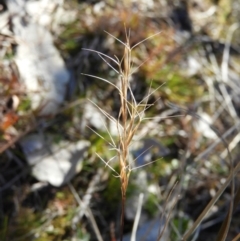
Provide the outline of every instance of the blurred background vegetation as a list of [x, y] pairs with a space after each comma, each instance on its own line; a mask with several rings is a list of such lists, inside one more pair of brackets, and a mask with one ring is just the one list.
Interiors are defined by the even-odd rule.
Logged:
[[[119, 78], [97, 54], [83, 49], [92, 49], [121, 59], [124, 47], [106, 32], [125, 42], [125, 27], [131, 31], [130, 40], [131, 46], [160, 31], [161, 33], [146, 41], [133, 50], [132, 55], [136, 66], [141, 65], [133, 75], [131, 81], [133, 92], [139, 102], [151, 91], [158, 89], [150, 97], [149, 104], [155, 104], [144, 113], [150, 119], [143, 123], [132, 146], [132, 158], [138, 160], [137, 167], [152, 161], [157, 161], [134, 171], [129, 183], [126, 216], [125, 234], [131, 232], [138, 195], [142, 191], [145, 196], [142, 212], [142, 223], [171, 213], [165, 240], [180, 240], [182, 236], [191, 225], [224, 182], [229, 174], [230, 164], [225, 145], [219, 137], [223, 137], [228, 145], [235, 165], [239, 162], [240, 93], [240, 4], [238, 0], [151, 0], [98, 1], [93, 0], [79, 1], [69, 0], [64, 2], [62, 8], [75, 11], [76, 17], [69, 23], [60, 25], [57, 32], [52, 31], [54, 42], [65, 62], [71, 76], [65, 101], [59, 112], [55, 116], [38, 117], [37, 111], [32, 111], [30, 101], [25, 91], [19, 91], [21, 85], [16, 71], [7, 72], [5, 67], [7, 62], [13, 65], [16, 43], [10, 43], [0, 62], [0, 101], [7, 100], [14, 94], [20, 99], [19, 107], [11, 115], [2, 107], [1, 112], [0, 153], [0, 240], [5, 241], [23, 240], [50, 241], [61, 241], [97, 240], [90, 214], [80, 216], [82, 201], [88, 200], [88, 207], [104, 240], [116, 241], [120, 230], [119, 224], [121, 201], [119, 181], [98, 157], [97, 152], [104, 160], [108, 160], [113, 156], [107, 143], [86, 126], [89, 126], [105, 138], [109, 138], [106, 129], [85, 118], [89, 99], [113, 116], [117, 118], [120, 103], [117, 91], [110, 85], [102, 81], [81, 74], [93, 74], [116, 84]], [[33, 177], [19, 142], [26, 135], [37, 132], [53, 134], [57, 144], [62, 139], [71, 141], [88, 140], [91, 144], [87, 154], [84, 158], [80, 172], [67, 184], [60, 187], [54, 187], [46, 183], [42, 183]], [[215, 240], [227, 213], [231, 197], [230, 188], [227, 188], [197, 230], [193, 240]], [[232, 240], [240, 231], [240, 209], [238, 205], [234, 212], [227, 240]], [[169, 195], [176, 182], [180, 196]], [[10, 39], [1, 33], [0, 40], [2, 46]], [[7, 10], [6, 4], [2, 1], [1, 15]], [[92, 117], [97, 118], [94, 113], [99, 111], [92, 109]], [[239, 173], [235, 184], [239, 187]], [[105, 119], [105, 126], [111, 125]], [[143, 158], [137, 158], [145, 151]], [[9, 132], [9, 127], [15, 131]], [[178, 203], [173, 207], [176, 199]]]

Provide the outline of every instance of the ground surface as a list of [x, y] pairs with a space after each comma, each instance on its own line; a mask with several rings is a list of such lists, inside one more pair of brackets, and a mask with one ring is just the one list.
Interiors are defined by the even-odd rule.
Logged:
[[[131, 86], [137, 102], [141, 102], [148, 93], [152, 93], [147, 102], [150, 106], [146, 111], [144, 116], [149, 118], [141, 124], [132, 144], [130, 154], [136, 166], [152, 163], [133, 172], [130, 179], [127, 196], [124, 233], [131, 232], [139, 193], [143, 192], [145, 197], [141, 217], [142, 223], [170, 215], [170, 219], [164, 240], [179, 240], [199, 216], [209, 202], [221, 188], [231, 173], [231, 169], [239, 164], [240, 92], [240, 31], [238, 27], [240, 12], [240, 4], [236, 1], [221, 0], [217, 1], [123, 1], [119, 3], [108, 1], [65, 1], [64, 9], [73, 10], [77, 13], [73, 21], [67, 24], [61, 24], [52, 31], [55, 43], [71, 73], [71, 77], [65, 102], [54, 116], [38, 117], [38, 111], [31, 111], [31, 104], [27, 93], [21, 83], [14, 61], [14, 57], [17, 46], [12, 37], [0, 34], [0, 44], [6, 49], [0, 61], [0, 132], [0, 240], [8, 241], [21, 240], [51, 241], [98, 240], [95, 229], [99, 229], [103, 240], [116, 240], [120, 233], [121, 193], [119, 180], [100, 159], [111, 160], [112, 154], [109, 145], [109, 137], [106, 127], [110, 129], [111, 121], [103, 117], [104, 124], [98, 124], [99, 108], [94, 108], [89, 111], [89, 99], [117, 119], [120, 106], [119, 95], [112, 85], [100, 80], [82, 74], [94, 75], [106, 79], [111, 83], [118, 84], [119, 76], [96, 53], [82, 49], [91, 49], [121, 59], [124, 51], [123, 45], [111, 36], [126, 42], [126, 29], [131, 31], [130, 47], [154, 34], [159, 33], [133, 49], [132, 56], [136, 69], [131, 78]], [[72, 178], [70, 182], [60, 187], [55, 187], [38, 181], [32, 175], [19, 141], [30, 133], [52, 134], [57, 143], [62, 140], [72, 141], [87, 140], [92, 143], [82, 162], [81, 171]], [[197, 229], [194, 240], [215, 240], [229, 209], [231, 194], [230, 184], [211, 208], [206, 218]], [[235, 205], [227, 240], [233, 240], [240, 232], [239, 198], [235, 198]], [[16, 110], [11, 102], [14, 95], [19, 99], [19, 105]], [[237, 172], [235, 182], [237, 192], [239, 185], [239, 173]], [[111, 134], [117, 142], [113, 126]], [[113, 162], [112, 166], [118, 171], [118, 165]], [[3, 6], [1, 14], [8, 10]], [[84, 209], [84, 202], [89, 207]]]

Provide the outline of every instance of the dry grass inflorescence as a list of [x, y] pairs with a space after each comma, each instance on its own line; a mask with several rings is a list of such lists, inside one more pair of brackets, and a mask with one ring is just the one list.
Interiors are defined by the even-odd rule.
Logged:
[[[134, 160], [131, 159], [129, 155], [131, 143], [141, 123], [145, 120], [144, 117], [145, 112], [151, 105], [148, 104], [148, 99], [154, 93], [149, 93], [141, 102], [137, 102], [131, 88], [131, 83], [132, 75], [138, 70], [140, 66], [134, 66], [132, 55], [132, 50], [145, 41], [159, 34], [157, 33], [130, 47], [130, 29], [129, 31], [125, 29], [126, 37], [126, 42], [124, 42], [109, 33], [108, 34], [123, 45], [124, 51], [122, 58], [112, 57], [100, 52], [89, 49], [85, 49], [85, 50], [94, 52], [100, 56], [103, 60], [118, 76], [119, 84], [113, 83], [106, 79], [87, 74], [83, 75], [99, 79], [113, 86], [118, 91], [120, 99], [120, 109], [117, 119], [98, 106], [96, 107], [117, 127], [118, 133], [118, 140], [115, 141], [110, 132], [106, 127], [108, 133], [111, 141], [109, 144], [116, 154], [111, 160], [106, 161], [99, 156], [106, 166], [107, 166], [117, 175], [116, 177], [120, 179], [122, 202], [122, 208], [121, 223], [122, 227], [121, 238], [122, 240], [124, 221], [124, 214], [126, 198], [126, 195], [129, 179], [131, 172], [134, 168]], [[110, 161], [117, 158], [119, 163], [120, 171], [119, 173], [112, 167]], [[100, 134], [96, 133], [98, 135], [105, 140]]]

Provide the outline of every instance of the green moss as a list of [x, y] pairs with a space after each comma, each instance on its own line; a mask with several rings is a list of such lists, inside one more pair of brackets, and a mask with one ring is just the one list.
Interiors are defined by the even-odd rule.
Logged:
[[26, 98], [21, 99], [18, 109], [20, 111], [26, 112], [27, 111], [31, 110], [31, 103], [30, 99], [26, 97]]
[[[13, 239], [17, 237], [22, 237], [26, 236], [27, 233], [29, 237], [33, 236], [29, 234], [31, 234], [31, 231], [37, 228], [42, 225], [45, 220], [41, 219], [41, 215], [39, 213], [35, 213], [30, 209], [24, 209], [22, 208], [18, 214], [18, 217], [15, 219], [14, 224], [11, 222], [8, 227], [8, 235], [9, 240]], [[26, 240], [30, 240], [30, 238], [28, 239], [23, 239]]]
[[72, 39], [68, 40], [67, 40], [62, 44], [61, 49], [64, 51], [70, 52], [70, 53], [75, 51], [80, 48], [79, 44], [76, 40]]
[[168, 171], [172, 168], [171, 165], [171, 160], [167, 158], [162, 158], [160, 159], [148, 167], [149, 173], [151, 173], [153, 177], [153, 179], [156, 179], [156, 181], [158, 180], [160, 176], [166, 176], [167, 172], [170, 172]]
[[104, 191], [102, 195], [104, 200], [103, 207], [104, 208], [106, 213], [105, 212], [106, 218], [108, 215], [112, 215], [114, 213], [116, 213], [116, 209], [117, 211], [121, 202], [121, 192], [120, 183], [120, 179], [115, 177], [112, 175], [110, 175], [108, 180], [107, 183], [106, 189]]
[[[181, 216], [176, 217], [172, 220], [173, 224], [179, 232], [183, 234], [184, 233], [187, 231], [191, 223], [191, 220], [186, 216], [181, 215]], [[173, 229], [172, 232], [170, 234], [170, 240], [178, 240], [179, 237], [177, 235], [174, 231]]]
[[77, 230], [76, 238], [77, 238], [82, 241], [90, 241], [90, 235], [84, 231], [80, 229]]
[[135, 175], [137, 175], [137, 172], [135, 173], [132, 172], [130, 176], [129, 182], [126, 194], [126, 197], [129, 198], [135, 194], [133, 193], [138, 193], [142, 190], [138, 190], [141, 188], [135, 183], [134, 184], [134, 180], [133, 180]]
[[[111, 204], [116, 203], [118, 204], [121, 199], [121, 192], [120, 183], [120, 179], [115, 177], [112, 175], [111, 174], [107, 183], [107, 186], [104, 192], [103, 197], [104, 195], [104, 200], [106, 200], [106, 203], [110, 203]], [[117, 167], [116, 169], [118, 169]]]
[[167, 65], [169, 66], [165, 66], [163, 69], [156, 71], [153, 75], [153, 82], [152, 79], [147, 82], [151, 83], [152, 80], [152, 87], [154, 88], [158, 88], [162, 83], [166, 83], [161, 87], [161, 96], [164, 96], [169, 100], [173, 102], [182, 103], [191, 102], [202, 95], [204, 90], [203, 85], [199, 85], [198, 80], [195, 78], [187, 78], [180, 73], [179, 69], [172, 65]]
[[13, 51], [11, 50], [9, 51], [8, 51], [4, 57], [4, 59], [9, 60], [13, 60], [15, 55]]
[[[63, 142], [64, 138], [64, 137], [62, 133], [55, 132], [51, 137], [54, 144], [56, 144], [58, 147], [58, 144], [60, 144], [62, 140]], [[56, 127], [57, 129], [57, 126]]]
[[1, 219], [0, 230], [0, 236], [2, 239], [2, 241], [8, 240], [7, 239], [7, 234], [8, 226], [8, 222], [9, 220], [7, 216], [5, 216]]
[[75, 54], [82, 48], [81, 44], [78, 39], [79, 36], [83, 36], [86, 37], [88, 33], [87, 34], [86, 29], [82, 28], [80, 20], [77, 20], [73, 22], [65, 25], [63, 30], [59, 37], [59, 42], [57, 43], [59, 47], [63, 52], [67, 52], [71, 54]]
[[171, 136], [169, 137], [163, 138], [162, 137], [161, 142], [164, 146], [168, 146], [173, 145], [176, 141], [177, 137], [175, 136]]
[[150, 195], [148, 197], [144, 206], [144, 208], [148, 213], [151, 217], [157, 216], [156, 215], [156, 211], [157, 207], [156, 204], [158, 201], [156, 196], [150, 193]]
[[66, 198], [64, 197], [66, 197], [64, 192], [60, 191], [56, 193], [56, 198], [61, 199], [62, 200]]

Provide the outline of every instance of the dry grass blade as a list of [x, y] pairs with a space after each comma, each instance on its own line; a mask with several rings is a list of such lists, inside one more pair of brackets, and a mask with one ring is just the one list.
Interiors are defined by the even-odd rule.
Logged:
[[96, 153], [96, 155], [100, 158], [103, 163], [105, 163], [105, 165], [109, 167], [111, 170], [117, 174], [117, 178], [118, 177], [121, 175], [117, 172], [116, 171], [116, 170], [109, 165], [108, 162], [104, 161], [102, 157]]
[[163, 158], [160, 158], [156, 160], [150, 162], [137, 167], [130, 169], [130, 171], [133, 171], [141, 168], [152, 164], [153, 163], [157, 162], [159, 160]]
[[116, 65], [120, 65], [118, 64], [120, 63], [113, 58], [101, 52], [95, 50], [84, 48], [83, 49], [83, 50], [90, 51], [96, 53], [101, 56], [103, 56], [109, 59], [115, 63]]
[[115, 85], [109, 81], [103, 78], [96, 76], [82, 73], [82, 75], [88, 76], [94, 78], [101, 80], [113, 86], [120, 92], [122, 91]]
[[118, 72], [108, 61], [107, 63], [107, 59], [106, 61], [100, 54], [98, 54], [101, 59], [111, 68], [118, 74], [119, 74], [119, 70]]
[[[159, 234], [158, 238], [156, 239], [159, 241], [160, 241], [168, 225], [172, 211], [173, 211], [173, 209], [177, 203], [178, 199], [178, 197], [177, 197], [174, 202], [171, 208], [170, 207], [170, 211], [166, 221], [162, 230]], [[168, 195], [167, 199], [164, 206], [162, 214], [161, 219], [163, 219], [163, 215], [166, 211], [166, 206], [170, 198], [171, 196], [172, 198], [172, 194], [177, 185], [177, 182], [176, 182]]]
[[232, 218], [232, 214], [233, 210], [232, 201], [230, 205], [229, 211], [226, 218], [223, 223], [218, 234], [216, 241], [222, 241], [226, 240], [226, 239], [229, 229]]
[[150, 39], [160, 34], [162, 32], [160, 31], [158, 32], [157, 33], [146, 38], [136, 44], [132, 47], [131, 46], [131, 50], [132, 50], [137, 47], [137, 46]]
[[125, 43], [119, 39], [117, 38], [113, 35], [106, 31], [103, 31], [106, 33], [116, 40], [123, 45], [128, 48], [129, 46]]
[[[239, 193], [234, 199], [235, 189], [234, 175], [233, 174], [231, 185], [231, 198], [229, 210], [226, 218], [222, 224], [222, 225], [218, 234], [216, 241], [222, 241], [226, 240], [230, 225], [232, 219], [232, 215], [234, 207], [234, 203], [235, 205], [237, 200]], [[228, 78], [228, 66], [230, 47], [231, 39], [234, 31], [236, 31], [238, 27], [239, 29], [239, 24], [233, 24], [230, 28], [230, 30], [228, 36], [228, 40], [226, 44], [223, 56], [222, 69], [222, 77], [224, 82], [227, 82]], [[231, 159], [231, 175], [233, 172], [233, 163]], [[232, 115], [233, 116], [235, 117], [234, 115], [236, 112], [234, 111]], [[236, 118], [236, 122], [237, 122], [237, 118]], [[228, 148], [227, 151], [229, 152]], [[235, 204], [234, 202], [235, 200]]]
[[230, 210], [228, 213], [226, 218], [222, 224], [222, 225], [218, 234], [216, 241], [224, 240], [223, 239], [224, 236], [225, 238], [228, 232], [226, 231], [228, 231], [229, 219], [230, 219], [232, 215], [231, 216], [231, 211], [234, 212], [238, 206], [238, 205], [240, 201], [240, 190], [239, 188], [234, 198], [234, 201], [233, 210]]
[[185, 235], [184, 234], [183, 240], [187, 240], [193, 232], [194, 232], [205, 216], [220, 197], [227, 186], [231, 183], [231, 198], [229, 210], [227, 217], [222, 226], [220, 230], [219, 235], [217, 241], [223, 241], [226, 239], [229, 229], [232, 217], [234, 203], [235, 183], [234, 178], [236, 174], [236, 170], [238, 170], [238, 165], [234, 170], [234, 167], [230, 151], [229, 150], [228, 145], [225, 140], [223, 136], [221, 136], [215, 128], [197, 114], [193, 112], [190, 110], [186, 110], [183, 108], [177, 106], [169, 102], [168, 105], [169, 106], [174, 109], [178, 109], [202, 121], [208, 125], [215, 133], [219, 138], [224, 145], [227, 151], [229, 157], [230, 165], [230, 173], [228, 178], [224, 185], [221, 187], [215, 196], [209, 203], [204, 210], [197, 219], [190, 230], [189, 229]]
[[[94, 231], [96, 235], [98, 241], [103, 241], [103, 239], [101, 235], [100, 230], [99, 230], [93, 214], [90, 208], [89, 207], [85, 207], [86, 209], [85, 214], [89, 219], [92, 225]], [[80, 207], [83, 206], [83, 203], [80, 197], [71, 183], [69, 183], [68, 186], [73, 195], [77, 202]]]
[[238, 241], [240, 238], [240, 233], [232, 240], [233, 241]]
[[105, 141], [111, 146], [112, 146], [113, 149], [116, 149], [116, 146], [113, 140], [112, 141], [113, 143], [108, 142], [106, 139], [97, 132], [90, 127], [88, 125], [87, 127], [98, 136]]
[[240, 170], [240, 163], [238, 163], [234, 170], [229, 176], [223, 185], [218, 191], [216, 194], [208, 204], [203, 211], [199, 216], [196, 221], [195, 221], [193, 225], [186, 233], [181, 240], [186, 241], [196, 229], [202, 221], [206, 215], [212, 207], [217, 201], [220, 197], [224, 191], [233, 179], [235, 176]]

